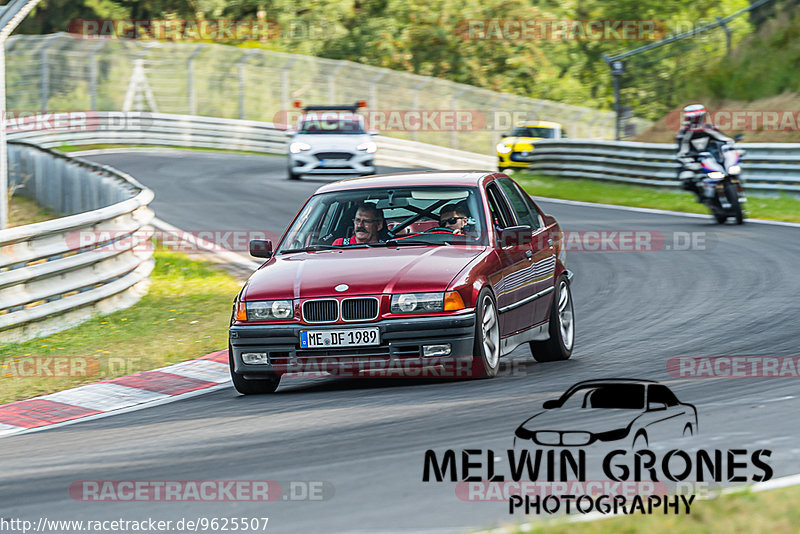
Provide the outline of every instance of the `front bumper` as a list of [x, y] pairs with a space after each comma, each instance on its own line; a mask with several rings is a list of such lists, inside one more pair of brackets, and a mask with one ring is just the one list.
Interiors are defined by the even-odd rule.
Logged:
[[[428, 317], [401, 319], [389, 319], [375, 322], [319, 325], [234, 325], [229, 328], [229, 339], [232, 351], [235, 372], [249, 379], [254, 379], [294, 372], [358, 376], [384, 373], [389, 376], [419, 376], [418, 370], [424, 368], [440, 368], [442, 374], [433, 374], [429, 376], [471, 377], [471, 365], [474, 347], [475, 317], [474, 313], [437, 317]], [[300, 330], [338, 330], [365, 327], [379, 327], [381, 344], [377, 346], [327, 349], [301, 349], [299, 345]], [[422, 346], [450, 344], [451, 350], [447, 356], [423, 357]], [[241, 355], [246, 352], [264, 352], [268, 354], [269, 364], [245, 364]]]
[[374, 174], [375, 170], [374, 159], [376, 153], [367, 153], [363, 151], [343, 151], [339, 152], [312, 150], [289, 155], [289, 166], [292, 172], [298, 174]]
[[530, 161], [519, 161], [519, 153], [513, 152], [508, 154], [498, 154], [498, 167], [505, 168], [524, 168], [530, 166]]

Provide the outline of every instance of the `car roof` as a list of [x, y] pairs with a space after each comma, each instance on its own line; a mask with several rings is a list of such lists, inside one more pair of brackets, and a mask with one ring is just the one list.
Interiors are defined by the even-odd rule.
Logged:
[[631, 384], [648, 385], [659, 384], [659, 382], [651, 380], [641, 379], [617, 378], [610, 378], [606, 379], [597, 379], [581, 381], [571, 386], [567, 391], [570, 391], [579, 387], [587, 385], [618, 384]]
[[484, 178], [495, 173], [495, 171], [483, 171], [461, 170], [459, 171], [425, 171], [405, 172], [363, 177], [354, 177], [341, 180], [320, 187], [315, 193], [321, 193], [369, 188], [445, 185], [470, 186], [479, 186]]
[[562, 125], [560, 123], [549, 121], [525, 121], [519, 126], [528, 127], [533, 127], [558, 128], [562, 128]]

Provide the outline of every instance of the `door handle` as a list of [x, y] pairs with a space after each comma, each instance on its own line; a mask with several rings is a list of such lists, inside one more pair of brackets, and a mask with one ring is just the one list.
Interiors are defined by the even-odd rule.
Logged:
[[554, 242], [552, 238], [549, 238], [548, 241], [549, 246], [552, 247], [554, 244]]
[[533, 254], [531, 250], [527, 250], [526, 249], [525, 254], [528, 259], [531, 259]]

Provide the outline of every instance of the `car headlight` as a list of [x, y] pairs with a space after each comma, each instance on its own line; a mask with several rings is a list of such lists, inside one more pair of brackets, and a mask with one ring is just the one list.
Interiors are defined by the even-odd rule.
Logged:
[[370, 141], [361, 144], [356, 147], [358, 150], [365, 151], [368, 153], [375, 153], [377, 149], [377, 144], [374, 142]]
[[496, 145], [496, 151], [501, 154], [506, 154], [510, 153], [512, 149], [510, 145], [508, 145], [502, 142], [501, 142]]
[[722, 179], [726, 176], [723, 172], [717, 171], [713, 171], [709, 173], [708, 172], [708, 177], [712, 179]]
[[729, 167], [728, 171], [730, 175], [740, 174], [742, 168], [738, 165], [733, 165]]
[[458, 291], [450, 291], [445, 293], [438, 292], [432, 293], [409, 293], [392, 295], [390, 313], [424, 313], [450, 311], [455, 311], [466, 308]]
[[299, 153], [303, 151], [309, 150], [312, 148], [309, 144], [301, 142], [292, 142], [289, 147], [289, 151], [294, 154]]
[[291, 318], [293, 315], [293, 304], [291, 300], [275, 300], [273, 301], [255, 301], [241, 302], [237, 303], [237, 309], [236, 320], [257, 321], [280, 320]]

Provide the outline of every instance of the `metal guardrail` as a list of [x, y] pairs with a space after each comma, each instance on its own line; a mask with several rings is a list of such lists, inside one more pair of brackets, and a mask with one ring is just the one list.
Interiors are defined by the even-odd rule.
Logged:
[[142, 245], [141, 233], [154, 214], [147, 206], [154, 193], [129, 176], [109, 167], [70, 157], [25, 142], [9, 141], [9, 182], [20, 194], [34, 198], [41, 204], [68, 215], [58, 219], [0, 230], [0, 341], [5, 342], [21, 341], [68, 328], [98, 313], [106, 313], [132, 305], [146, 290], [154, 264], [151, 247]]
[[[283, 128], [270, 123], [255, 121], [157, 113], [123, 112], [90, 112], [80, 119], [81, 126], [75, 129], [24, 130], [17, 128], [8, 133], [10, 139], [33, 141], [42, 147], [55, 148], [61, 146], [110, 145], [203, 148], [247, 151], [271, 154], [286, 154], [289, 140]], [[378, 145], [377, 162], [381, 165], [429, 167], [435, 169], [494, 168], [496, 157], [401, 139], [378, 136], [374, 139]]]
[[[676, 179], [679, 166], [675, 158], [676, 145], [668, 144], [582, 140], [538, 141], [530, 157], [530, 171], [548, 175], [671, 187], [677, 187], [681, 183]], [[747, 151], [741, 163], [742, 173], [749, 192], [777, 192], [800, 193], [800, 144], [780, 143], [751, 143], [736, 145]]]

